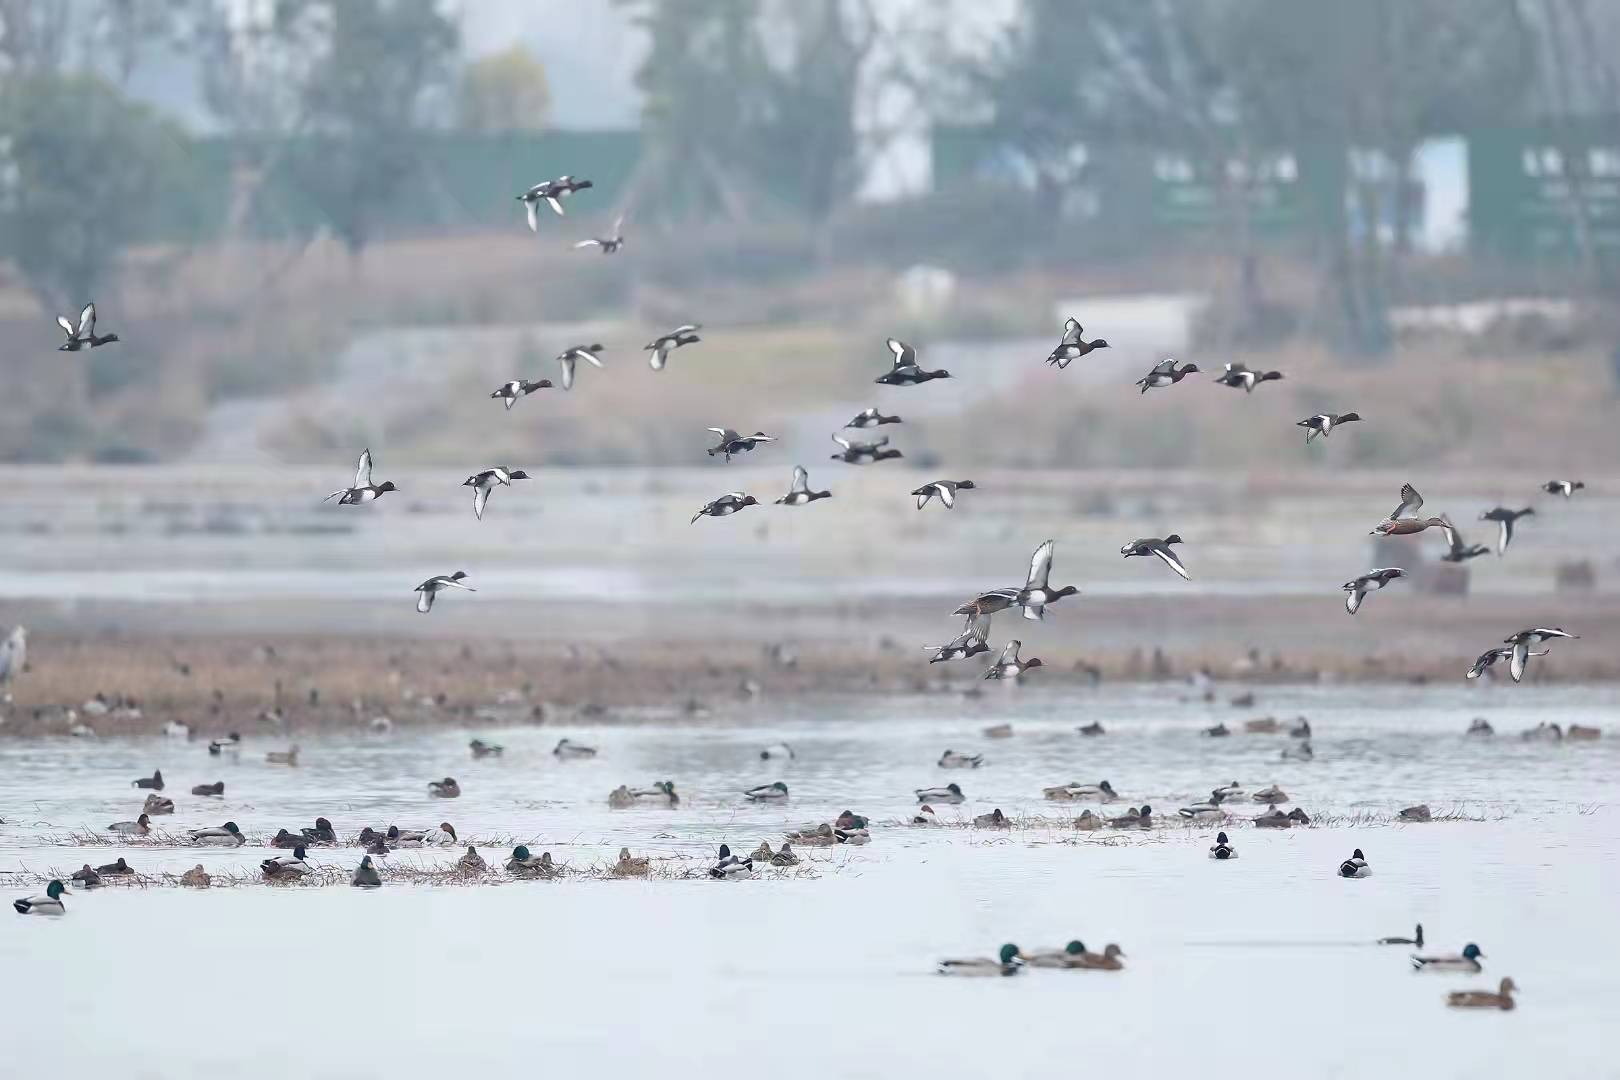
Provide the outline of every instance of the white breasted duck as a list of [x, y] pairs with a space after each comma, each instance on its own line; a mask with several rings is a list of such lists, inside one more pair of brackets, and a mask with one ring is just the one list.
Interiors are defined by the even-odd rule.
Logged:
[[116, 334], [98, 336], [95, 332], [96, 314], [95, 303], [91, 302], [82, 309], [76, 327], [66, 316], [58, 315], [56, 321], [66, 335], [66, 341], [58, 347], [58, 351], [75, 352], [87, 348], [93, 348], [120, 341]]
[[447, 776], [442, 779], [428, 782], [427, 786], [429, 794], [434, 797], [447, 799], [460, 798], [461, 790], [457, 781], [453, 777]]
[[1281, 380], [1285, 376], [1279, 371], [1253, 371], [1241, 363], [1227, 363], [1223, 372], [1215, 381], [1221, 385], [1242, 389], [1251, 394], [1256, 385], [1261, 382]]
[[603, 365], [599, 356], [604, 347], [599, 343], [588, 345], [571, 346], [557, 356], [562, 372], [562, 385], [565, 390], [570, 390], [575, 380], [577, 364], [582, 361], [601, 369]]
[[1219, 791], [1214, 791], [1209, 799], [1204, 802], [1192, 804], [1178, 809], [1178, 816], [1189, 819], [1214, 818], [1224, 818], [1225, 812], [1221, 805], [1225, 798]]
[[950, 641], [942, 645], [923, 647], [934, 653], [929, 662], [933, 663], [963, 659], [989, 651], [987, 640], [992, 615], [971, 613], [966, 616], [962, 631]]
[[1534, 508], [1528, 507], [1518, 510], [1499, 506], [1480, 513], [1479, 519], [1483, 521], [1493, 521], [1497, 523], [1499, 530], [1496, 552], [1500, 558], [1504, 554], [1512, 539], [1514, 525], [1519, 518], [1535, 514]]
[[1190, 575], [1176, 554], [1171, 550], [1171, 546], [1185, 543], [1178, 534], [1173, 533], [1161, 539], [1157, 538], [1139, 538], [1123, 546], [1120, 550], [1123, 557], [1154, 556], [1159, 558], [1183, 579], [1190, 580]]
[[1088, 341], [1083, 340], [1083, 328], [1074, 317], [1069, 317], [1065, 323], [1063, 335], [1059, 343], [1048, 356], [1047, 363], [1056, 366], [1061, 370], [1067, 367], [1073, 360], [1081, 358], [1098, 349], [1109, 348], [1109, 344], [1103, 337]]
[[1575, 491], [1582, 489], [1586, 486], [1583, 481], [1559, 480], [1551, 480], [1541, 485], [1541, 490], [1551, 494], [1561, 495], [1567, 499], [1571, 497]]
[[577, 242], [572, 246], [576, 249], [581, 249], [593, 246], [599, 247], [603, 255], [610, 255], [615, 253], [623, 246], [624, 240], [622, 233], [624, 216], [620, 215], [615, 221], [611, 233], [605, 236], [591, 238]]
[[1237, 858], [1237, 853], [1228, 840], [1227, 834], [1220, 832], [1217, 836], [1215, 845], [1211, 846], [1209, 857], [1216, 860], [1223, 861]]
[[652, 353], [648, 358], [649, 365], [653, 371], [660, 371], [665, 368], [670, 354], [674, 349], [701, 341], [696, 331], [701, 329], [701, 324], [684, 324], [671, 331], [656, 338], [645, 346], [643, 350]]
[[261, 861], [261, 872], [264, 877], [271, 880], [293, 880], [301, 878], [309, 874], [311, 869], [306, 862], [306, 849], [301, 845], [293, 850], [292, 854], [273, 857]]
[[710, 867], [708, 873], [710, 878], [720, 880], [736, 880], [750, 878], [753, 874], [753, 859], [734, 856], [727, 845], [721, 844], [717, 862]]
[[1377, 943], [1381, 945], [1411, 945], [1419, 947], [1424, 946], [1424, 934], [1422, 924], [1418, 923], [1415, 928], [1415, 934], [1411, 937], [1392, 936], [1378, 939]]
[[536, 381], [514, 380], [503, 384], [488, 396], [492, 399], [502, 399], [506, 410], [510, 410], [519, 398], [527, 395], [537, 390], [553, 387], [553, 383], [547, 379], [541, 379]]
[[1109, 781], [1105, 779], [1095, 785], [1071, 784], [1068, 788], [1070, 796], [1075, 799], [1093, 799], [1097, 801], [1106, 803], [1116, 801], [1119, 797]]
[[1338, 875], [1345, 878], [1365, 878], [1370, 876], [1370, 869], [1361, 849], [1357, 848], [1353, 852], [1352, 856], [1341, 863], [1338, 869]]
[[142, 812], [135, 821], [115, 822], [107, 827], [108, 831], [128, 835], [147, 835], [151, 832], [149, 814]]
[[708, 457], [723, 454], [726, 461], [730, 461], [732, 455], [750, 451], [761, 443], [777, 441], [777, 437], [769, 435], [761, 431], [757, 431], [752, 435], [743, 436], [733, 429], [709, 427], [705, 429], [716, 434], [719, 440], [718, 445], [707, 450]]
[[1454, 972], [1477, 973], [1484, 970], [1480, 960], [1486, 957], [1476, 944], [1470, 943], [1465, 946], [1460, 955], [1446, 956], [1412, 956], [1411, 961], [1415, 970], [1429, 972]]
[[239, 847], [246, 843], [246, 839], [234, 821], [227, 821], [222, 827], [194, 830], [189, 834], [193, 843], [200, 846], [214, 846]]
[[1362, 421], [1362, 419], [1357, 412], [1348, 412], [1343, 414], [1335, 414], [1327, 413], [1314, 415], [1296, 423], [1296, 426], [1307, 428], [1306, 445], [1310, 443], [1319, 435], [1324, 438], [1328, 437], [1334, 428], [1345, 423]]
[[214, 756], [233, 755], [239, 755], [241, 746], [241, 735], [236, 732], [231, 732], [224, 740], [211, 740], [207, 751]]
[[563, 759], [571, 759], [594, 758], [599, 753], [597, 748], [565, 738], [559, 740], [554, 749], [554, 755]]
[[1043, 666], [1043, 661], [1037, 657], [1022, 661], [1019, 656], [1021, 642], [1015, 638], [1008, 641], [996, 663], [990, 666], [982, 678], [989, 680], [1016, 679], [1029, 670]]
[[873, 380], [878, 384], [902, 386], [914, 385], [936, 379], [951, 378], [950, 372], [943, 369], [931, 371], [923, 369], [917, 364], [915, 350], [909, 345], [896, 339], [890, 338], [885, 341], [894, 358], [892, 369]]
[[1511, 648], [1510, 663], [1510, 675], [1515, 683], [1521, 682], [1531, 646], [1549, 641], [1556, 638], [1578, 639], [1578, 635], [1571, 634], [1559, 628], [1536, 627], [1523, 630], [1505, 639], [1504, 643]]
[[[1448, 551], [1440, 556], [1441, 562], [1462, 563], [1489, 553], [1490, 547], [1480, 544], [1467, 545], [1453, 523], [1447, 535]], [[1449, 517], [1442, 515], [1449, 522]]]
[[694, 523], [703, 516], [718, 518], [735, 513], [749, 506], [758, 505], [758, 501], [754, 496], [739, 492], [730, 492], [706, 504], [692, 516], [690, 523]]
[[475, 518], [480, 521], [490, 494], [497, 486], [510, 486], [512, 481], [533, 479], [526, 471], [505, 466], [499, 466], [472, 474], [464, 480], [462, 486], [472, 487], [474, 491], [473, 507], [475, 512]]
[[831, 497], [831, 491], [812, 491], [809, 487], [807, 470], [800, 466], [795, 466], [790, 492], [774, 501], [777, 505], [798, 506], [807, 504], [814, 501]]
[[86, 890], [101, 887], [102, 881], [99, 872], [86, 863], [77, 871], [72, 874], [70, 879], [74, 888]]
[[332, 492], [322, 502], [337, 499], [339, 505], [358, 505], [373, 502], [385, 493], [398, 490], [391, 481], [386, 481], [379, 485], [372, 483], [373, 459], [368, 447], [359, 456], [354, 486]]
[[1198, 372], [1200, 370], [1196, 364], [1188, 364], [1178, 367], [1175, 359], [1166, 359], [1152, 369], [1147, 376], [1137, 381], [1136, 385], [1141, 387], [1141, 393], [1146, 393], [1149, 389], [1166, 387], [1179, 382], [1189, 374]]
[[467, 591], [478, 591], [472, 587], [462, 583], [467, 575], [464, 571], [459, 570], [449, 575], [440, 575], [430, 578], [418, 585], [414, 591], [418, 593], [416, 610], [424, 614], [431, 610], [438, 592], [451, 588], [458, 588]]
[[553, 861], [549, 852], [544, 852], [537, 856], [533, 855], [525, 845], [518, 845], [505, 865], [505, 869], [515, 876], [548, 878], [557, 876], [559, 869]]
[[934, 802], [939, 802], [943, 804], [959, 804], [965, 801], [965, 797], [959, 785], [953, 782], [942, 787], [923, 789], [916, 789], [914, 793], [919, 804], [930, 804]]
[[910, 492], [917, 500], [917, 509], [921, 510], [936, 496], [947, 510], [954, 508], [957, 490], [973, 490], [976, 486], [972, 480], [939, 480], [924, 485]]
[[1024, 587], [1016, 592], [1011, 602], [1020, 606], [1024, 619], [1043, 620], [1045, 607], [1061, 599], [1079, 593], [1077, 586], [1069, 585], [1054, 589], [1050, 586], [1049, 581], [1056, 541], [1048, 538], [1032, 554], [1029, 569]]
[[371, 889], [380, 887], [382, 883], [380, 875], [372, 860], [371, 856], [365, 854], [351, 877], [351, 887]]
[[1345, 605], [1347, 612], [1355, 615], [1368, 592], [1381, 589], [1395, 580], [1408, 576], [1408, 571], [1400, 568], [1377, 568], [1344, 584], [1341, 589], [1346, 592]]
[[853, 429], [863, 429], [888, 424], [895, 424], [902, 423], [902, 418], [897, 415], [884, 415], [877, 407], [867, 407], [844, 426]]
[[577, 191], [594, 187], [591, 180], [577, 180], [568, 174], [537, 184], [515, 198], [525, 204], [528, 225], [532, 232], [537, 231], [538, 225], [537, 207], [543, 201], [559, 216], [564, 216], [563, 199]]
[[13, 907], [20, 915], [60, 916], [65, 914], [65, 906], [61, 898], [67, 890], [61, 880], [53, 879], [48, 883], [45, 895], [13, 900]]
[[[1497, 661], [1508, 659], [1513, 655], [1514, 649], [1510, 644], [1491, 648], [1479, 655], [1464, 677], [1471, 679], [1481, 678]], [[1550, 649], [1527, 651], [1526, 657], [1548, 655]]]
[[922, 804], [907, 824], [914, 826], [929, 827], [940, 825], [940, 823], [935, 812], [929, 804]]
[[979, 768], [983, 763], [983, 756], [959, 753], [947, 748], [942, 755], [938, 762], [938, 768]]
[[779, 781], [768, 784], [760, 785], [742, 792], [749, 801], [786, 801], [789, 796], [788, 786], [784, 782]]
[[951, 976], [1014, 976], [1025, 969], [1017, 945], [1009, 943], [1002, 946], [996, 959], [986, 958], [964, 959], [948, 959], [938, 962], [937, 974]]
[[840, 460], [846, 463], [860, 465], [904, 457], [899, 449], [886, 449], [890, 439], [886, 436], [870, 441], [853, 440], [835, 432], [831, 437], [833, 441], [842, 447], [842, 452], [830, 456], [832, 460]]

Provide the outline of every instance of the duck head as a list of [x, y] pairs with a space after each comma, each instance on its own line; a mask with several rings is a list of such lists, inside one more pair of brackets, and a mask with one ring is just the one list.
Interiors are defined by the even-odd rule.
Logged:
[[523, 470], [520, 469], [508, 471], [508, 475], [509, 479], [530, 479], [531, 477]]
[[360, 870], [367, 870], [372, 869], [373, 864], [370, 855], [364, 855], [360, 864]]
[[786, 783], [779, 781], [773, 783], [771, 786], [772, 790], [784, 794], [788, 794], [788, 789]]
[[549, 869], [553, 868], [553, 862], [551, 853], [548, 851], [542, 853], [541, 860], [541, 864], [542, 868]]
[[741, 506], [758, 505], [758, 500], [753, 496], [749, 495], [745, 495], [741, 503]]
[[303, 845], [299, 845], [294, 848], [293, 855], [296, 860], [303, 861], [306, 857], [306, 850]]
[[1365, 858], [1361, 849], [1357, 848], [1353, 851], [1352, 859], [1357, 859], [1364, 860]]
[[732, 855], [728, 845], [722, 844], [719, 849], [718, 856], [720, 860], [726, 860]]
[[953, 782], [947, 785], [947, 790], [956, 795], [961, 795], [962, 791], [957, 783]]
[[1462, 954], [1464, 958], [1471, 960], [1478, 960], [1485, 956], [1476, 944], [1470, 943], [1463, 949]]
[[453, 826], [447, 822], [441, 822], [439, 828], [453, 840], [459, 839]]
[[631, 861], [631, 856], [628, 847], [622, 847], [619, 856], [619, 862], [623, 863]]
[[58, 879], [52, 879], [47, 886], [46, 893], [49, 898], [53, 900], [58, 900], [66, 890], [64, 884]]
[[1082, 942], [1077, 939], [1069, 942], [1065, 947], [1065, 953], [1069, 955], [1080, 955], [1085, 952], [1085, 948]]
[[1219, 832], [1217, 838], [1217, 843], [1221, 845], [1226, 845], [1228, 842], [1227, 834], [1223, 832]]
[[325, 832], [330, 832], [333, 828], [329, 820], [324, 817], [318, 817], [315, 821], [315, 826], [318, 831]]
[[1000, 963], [1004, 965], [1012, 964], [1019, 957], [1019, 948], [1014, 944], [1009, 943], [1003, 945], [999, 951], [999, 955]]
[[227, 832], [233, 835], [240, 835], [240, 829], [234, 821], [227, 821], [223, 827]]
[[1023, 662], [1023, 668], [1026, 670], [1038, 667], [1044, 666], [1043, 661], [1039, 658], [1032, 658]]
[[1107, 340], [1099, 338], [1089, 343], [1092, 349], [1098, 349], [1111, 347]]
[[1111, 795], [1115, 794], [1110, 782], [1105, 779], [1098, 785], [1100, 790]]
[[384, 481], [382, 484], [378, 485], [377, 489], [379, 493], [386, 492], [392, 492], [398, 490], [395, 484], [391, 481]]
[[1164, 543], [1166, 546], [1183, 544], [1184, 542], [1179, 534], [1173, 533], [1164, 538]]
[[1150, 805], [1144, 804], [1140, 809], [1140, 816], [1145, 817], [1149, 817], [1151, 814], [1151, 809]]
[[1120, 947], [1116, 944], [1110, 943], [1105, 949], [1104, 956], [1110, 958], [1124, 957], [1125, 955]]
[[970, 490], [976, 488], [976, 484], [970, 480], [965, 480], [957, 483], [957, 488], [960, 490]]
[[149, 826], [150, 823], [149, 814], [142, 812], [137, 819], [136, 824], [140, 826]]
[[514, 848], [512, 855], [513, 860], [519, 862], [526, 862], [530, 857], [530, 851], [526, 846], [520, 845]]
[[1188, 363], [1181, 368], [1182, 374], [1192, 373], [1201, 371], [1196, 363]]

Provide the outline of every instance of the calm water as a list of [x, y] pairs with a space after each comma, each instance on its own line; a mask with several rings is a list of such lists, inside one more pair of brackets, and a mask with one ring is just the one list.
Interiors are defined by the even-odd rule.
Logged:
[[[1313, 815], [1386, 814], [1417, 801], [1484, 821], [1277, 831], [1229, 828], [1242, 857], [1230, 864], [1204, 858], [1212, 829], [1172, 829], [1126, 838], [1038, 827], [999, 832], [876, 827], [871, 845], [806, 851], [817, 875], [743, 882], [570, 880], [478, 888], [106, 890], [70, 896], [67, 919], [0, 919], [0, 1015], [27, 1018], [10, 1033], [0, 1075], [37, 1075], [65, 1060], [123, 1075], [410, 1076], [535, 1062], [602, 1075], [637, 1067], [693, 1074], [1024, 1076], [1075, 1066], [1156, 1075], [1283, 1068], [1298, 1076], [1620, 1075], [1598, 1026], [1620, 1008], [1620, 974], [1594, 958], [1620, 954], [1611, 901], [1620, 883], [1620, 816], [1610, 802], [1620, 768], [1619, 695], [1605, 688], [1341, 688], [1267, 690], [1255, 711], [1180, 702], [1175, 688], [1123, 689], [1059, 699], [882, 698], [758, 704], [742, 723], [412, 733], [324, 740], [253, 733], [239, 763], [210, 758], [201, 742], [64, 740], [0, 743], [0, 871], [67, 869], [124, 855], [140, 870], [254, 866], [266, 850], [200, 851], [150, 846], [74, 848], [62, 838], [139, 812], [130, 780], [161, 766], [179, 810], [160, 824], [176, 832], [233, 818], [252, 836], [330, 816], [342, 834], [366, 824], [423, 827], [447, 818], [472, 839], [519, 835], [577, 866], [603, 862], [624, 843], [641, 853], [701, 860], [722, 840], [741, 848], [850, 807], [882, 822], [910, 814], [912, 788], [959, 781], [971, 800], [941, 813], [1076, 814], [1081, 805], [1043, 802], [1042, 785], [1109, 778], [1124, 797], [1168, 811], [1233, 778], [1251, 789], [1277, 782]], [[1072, 937], [1124, 946], [1130, 967], [1119, 975], [1033, 971], [1013, 980], [949, 981], [928, 974], [939, 956], [989, 954], [1002, 942], [1055, 947]], [[1435, 950], [1478, 940], [1489, 957], [1483, 976], [1415, 976], [1402, 950], [1364, 944], [1422, 921]], [[1202, 726], [1262, 714], [1312, 719], [1316, 761], [1281, 761], [1287, 736], [1199, 737]], [[1517, 1013], [1457, 1014], [1443, 1007], [1445, 990], [1493, 984], [1507, 973], [1524, 987]], [[686, 796], [679, 810], [608, 810], [607, 791], [669, 777]], [[1526, 744], [1516, 733], [1544, 719], [1605, 727], [1597, 744]], [[781, 778], [794, 792], [788, 806], [747, 806], [737, 791]], [[601, 747], [597, 760], [559, 763], [549, 751], [564, 734]], [[945, 747], [986, 754], [983, 769], [946, 772], [933, 764]], [[1357, 845], [1367, 852], [1373, 877], [1343, 882], [1332, 870]], [[475, 733], [505, 744], [504, 759], [471, 762], [464, 744]], [[304, 750], [297, 770], [265, 765], [261, 754], [296, 739]], [[429, 800], [424, 783], [449, 772], [462, 782], [461, 800]], [[760, 762], [759, 749], [783, 738], [798, 752], [793, 762]], [[225, 801], [187, 796], [191, 784], [223, 779]], [[321, 849], [312, 861], [352, 867], [357, 849]], [[1461, 736], [1476, 714], [1497, 726], [1494, 740]], [[1000, 720], [1015, 724], [1013, 739], [985, 740], [978, 730]], [[449, 862], [452, 854], [396, 851], [390, 861]], [[1073, 727], [1096, 719], [1110, 734], [1082, 739]]]

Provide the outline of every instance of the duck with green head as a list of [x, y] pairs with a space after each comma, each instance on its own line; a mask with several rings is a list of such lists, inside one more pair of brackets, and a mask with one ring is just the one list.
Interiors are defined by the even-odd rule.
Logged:
[[370, 889], [380, 887], [382, 883], [379, 872], [373, 864], [370, 855], [365, 855], [351, 877], [351, 887]]
[[941, 961], [938, 966], [938, 974], [956, 976], [1009, 976], [1018, 974], [1025, 967], [1018, 948], [1014, 943], [1003, 944], [997, 958], [949, 959]]
[[1072, 940], [1061, 950], [1044, 950], [1032, 953], [1020, 953], [1020, 958], [1027, 964], [1037, 967], [1064, 968], [1072, 966], [1072, 960], [1085, 954], [1085, 947], [1080, 940]]
[[60, 898], [67, 890], [60, 880], [54, 879], [49, 882], [45, 895], [14, 900], [13, 905], [18, 914], [29, 915], [59, 916], [65, 914], [65, 906]]
[[549, 851], [535, 857], [525, 845], [518, 845], [506, 865], [506, 869], [514, 875], [522, 877], [552, 877], [557, 871]]

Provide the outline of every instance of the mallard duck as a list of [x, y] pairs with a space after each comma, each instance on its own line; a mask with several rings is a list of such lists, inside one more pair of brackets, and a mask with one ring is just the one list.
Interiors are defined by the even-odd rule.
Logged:
[[1295, 824], [1308, 824], [1309, 820], [1302, 810], [1298, 808], [1286, 814], [1272, 805], [1269, 813], [1255, 817], [1253, 821], [1256, 827], [1265, 828], [1288, 828]]
[[1432, 814], [1430, 808], [1425, 804], [1403, 808], [1397, 815], [1398, 820], [1406, 822], [1428, 822], [1432, 820]]
[[942, 788], [915, 789], [915, 794], [919, 803], [940, 802], [944, 804], [958, 804], [965, 801], [965, 796], [958, 784], [953, 782]]
[[1424, 946], [1424, 935], [1422, 926], [1419, 922], [1416, 926], [1414, 936], [1410, 938], [1404, 937], [1387, 937], [1378, 939], [1378, 945], [1413, 945], [1419, 947]]
[[189, 835], [193, 843], [205, 846], [241, 846], [247, 841], [234, 821], [227, 821], [222, 827], [197, 830], [192, 830]]
[[939, 759], [938, 768], [979, 768], [983, 763], [983, 756], [958, 753], [948, 748]]
[[869, 830], [864, 826], [849, 828], [834, 828], [834, 839], [841, 844], [848, 844], [858, 846], [868, 844], [871, 838]]
[[768, 841], [762, 840], [761, 844], [750, 854], [749, 859], [759, 862], [769, 863], [774, 854], [770, 847]]
[[53, 879], [48, 883], [45, 895], [14, 900], [13, 905], [18, 914], [27, 915], [58, 916], [65, 914], [65, 906], [61, 898], [67, 890], [61, 880]]
[[597, 756], [598, 752], [597, 748], [575, 742], [567, 738], [562, 738], [556, 745], [553, 752], [555, 756], [564, 759], [572, 759], [589, 758]]
[[784, 841], [780, 849], [770, 857], [770, 864], [779, 867], [795, 866], [799, 864], [799, 858], [792, 850], [790, 842]]
[[1515, 1008], [1515, 1002], [1512, 994], [1518, 989], [1512, 977], [1505, 977], [1500, 982], [1498, 992], [1494, 993], [1487, 991], [1453, 991], [1447, 995], [1447, 1006], [1459, 1008], [1494, 1008], [1506, 1011]]
[[973, 820], [975, 827], [986, 828], [1011, 828], [1011, 822], [1000, 809], [996, 808], [991, 813], [978, 815]]
[[647, 877], [649, 872], [650, 862], [649, 857], [632, 858], [628, 847], [623, 847], [620, 852], [617, 861], [611, 869], [612, 875], [620, 877]]
[[135, 874], [134, 869], [128, 865], [124, 857], [119, 857], [115, 862], [103, 865], [95, 868], [97, 873], [102, 876], [131, 876]]
[[395, 825], [391, 825], [384, 836], [389, 847], [394, 848], [418, 849], [424, 846], [425, 831], [408, 830], [401, 830]]
[[751, 801], [784, 801], [788, 799], [789, 793], [787, 785], [783, 782], [779, 781], [769, 784], [756, 786], [744, 792], [745, 797]]
[[1353, 852], [1352, 856], [1340, 864], [1338, 871], [1339, 876], [1346, 878], [1364, 878], [1370, 876], [1370, 869], [1361, 849], [1357, 848]]
[[1277, 733], [1280, 729], [1279, 723], [1275, 717], [1264, 717], [1245, 721], [1244, 729], [1247, 733], [1270, 734]]
[[225, 740], [213, 740], [209, 743], [208, 751], [211, 756], [239, 755], [241, 747], [241, 735], [233, 731]]
[[753, 863], [751, 858], [740, 858], [732, 854], [728, 846], [722, 843], [719, 850], [717, 862], [709, 868], [708, 875], [711, 879], [724, 880], [735, 880], [753, 877]]
[[1118, 971], [1124, 969], [1121, 960], [1125, 955], [1117, 944], [1109, 943], [1101, 955], [1085, 952], [1069, 961], [1067, 966], [1081, 969]]
[[475, 846], [468, 845], [466, 852], [458, 861], [456, 865], [458, 871], [462, 873], [484, 873], [488, 868], [486, 862], [478, 853]]
[[1221, 832], [1217, 834], [1216, 843], [1209, 850], [1211, 859], [1224, 861], [1237, 858], [1237, 853], [1228, 841], [1227, 834]]
[[181, 875], [180, 882], [182, 886], [194, 888], [207, 888], [211, 886], [211, 877], [200, 863]]
[[1074, 828], [1082, 830], [1092, 830], [1102, 827], [1104, 823], [1102, 818], [1088, 808], [1074, 821]]
[[493, 756], [500, 756], [504, 751], [504, 747], [496, 744], [488, 743], [476, 738], [469, 742], [469, 747], [472, 757], [476, 759]]
[[142, 808], [144, 813], [155, 816], [170, 815], [174, 813], [175, 805], [172, 799], [155, 794], [149, 794], [146, 798]]
[[1571, 723], [1566, 730], [1566, 738], [1573, 740], [1593, 741], [1601, 738], [1602, 733], [1601, 729]]
[[351, 886], [358, 888], [379, 888], [382, 883], [380, 875], [369, 855], [365, 855], [351, 877]]
[[452, 777], [447, 776], [441, 781], [430, 781], [427, 786], [430, 796], [441, 798], [460, 798], [461, 790], [456, 780]]
[[1210, 799], [1205, 802], [1194, 804], [1177, 809], [1179, 816], [1189, 819], [1221, 817], [1226, 816], [1221, 804], [1225, 798], [1218, 790], [1212, 792]]
[[940, 961], [937, 970], [938, 974], [956, 976], [1014, 976], [1023, 970], [1024, 964], [1017, 946], [1009, 943], [1002, 946], [999, 952], [999, 959], [980, 958], [972, 959], [949, 959]]
[[825, 822], [815, 826], [806, 825], [797, 830], [786, 834], [788, 839], [803, 846], [830, 846], [838, 842], [833, 825]]
[[511, 857], [505, 865], [506, 870], [516, 876], [525, 877], [550, 877], [556, 875], [557, 869], [549, 852], [544, 852], [539, 856], [533, 856], [527, 846], [521, 845], [515, 847]]
[[191, 795], [206, 797], [210, 796], [219, 797], [223, 796], [225, 788], [223, 781], [213, 783], [196, 785], [191, 790]]
[[678, 805], [680, 800], [674, 789], [673, 782], [669, 781], [656, 782], [651, 789], [644, 789], [632, 790], [630, 793], [637, 803], [650, 803], [672, 807]]
[[300, 749], [297, 745], [293, 745], [287, 751], [281, 752], [273, 751], [266, 754], [266, 762], [270, 764], [278, 764], [290, 766], [297, 766]]
[[100, 887], [102, 883], [99, 873], [87, 863], [82, 866], [81, 870], [74, 872], [70, 879], [76, 888], [89, 889]]
[[1027, 953], [1020, 952], [1019, 956], [1025, 963], [1035, 967], [1064, 968], [1071, 966], [1070, 961], [1084, 954], [1086, 949], [1080, 940], [1072, 940], [1061, 950], [1050, 949]]
[[1224, 799], [1237, 797], [1241, 797], [1244, 793], [1240, 784], [1235, 779], [1228, 784], [1219, 786], [1212, 791]]
[[1411, 960], [1414, 969], [1421, 971], [1444, 972], [1466, 972], [1477, 973], [1484, 970], [1480, 960], [1486, 957], [1476, 944], [1470, 943], [1465, 946], [1460, 955], [1423, 957], [1414, 955]]
[[609, 808], [628, 808], [634, 806], [636, 802], [636, 798], [631, 792], [627, 785], [621, 785], [610, 793], [608, 800]]
[[151, 832], [149, 815], [143, 811], [135, 821], [116, 822], [108, 826], [108, 831], [128, 835], [147, 835]]
[[1272, 785], [1254, 793], [1252, 797], [1253, 801], [1271, 804], [1282, 803], [1290, 801], [1286, 793], [1276, 785]]
[[983, 729], [982, 733], [986, 738], [998, 739], [1011, 738], [1014, 732], [1013, 727], [1010, 723], [1003, 723], [990, 726]]
[[1110, 828], [1151, 828], [1152, 823], [1150, 806], [1145, 804], [1139, 809], [1130, 807], [1124, 815], [1106, 820]]
[[913, 826], [922, 826], [926, 827], [939, 825], [940, 823], [931, 805], [923, 804], [910, 820], [909, 824]]
[[300, 845], [294, 849], [292, 854], [272, 857], [261, 862], [261, 871], [265, 878], [275, 880], [287, 880], [301, 878], [309, 873], [310, 869], [305, 860], [307, 851]]

